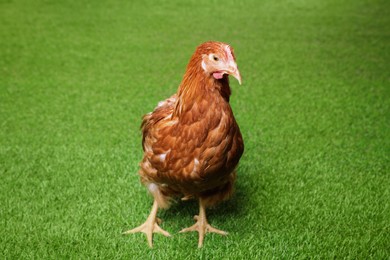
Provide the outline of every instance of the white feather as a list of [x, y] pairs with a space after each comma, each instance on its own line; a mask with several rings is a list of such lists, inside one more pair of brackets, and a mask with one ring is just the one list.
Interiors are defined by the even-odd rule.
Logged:
[[207, 71], [207, 69], [206, 65], [204, 61], [202, 61], [202, 64], [201, 64], [204, 71]]

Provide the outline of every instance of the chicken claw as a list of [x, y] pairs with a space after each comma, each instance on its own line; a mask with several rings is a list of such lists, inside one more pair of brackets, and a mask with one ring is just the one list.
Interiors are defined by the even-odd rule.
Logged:
[[158, 206], [157, 202], [155, 200], [150, 214], [145, 222], [139, 226], [133, 229], [132, 229], [122, 233], [125, 234], [129, 234], [134, 233], [141, 232], [146, 234], [148, 243], [151, 248], [153, 247], [153, 233], [159, 233], [164, 235], [165, 236], [170, 237], [171, 235], [166, 231], [162, 229], [159, 225], [161, 223], [161, 219], [160, 219], [156, 217]]
[[205, 211], [205, 207], [202, 202], [202, 200], [200, 200], [200, 211], [199, 216], [197, 215], [194, 216], [196, 223], [190, 227], [182, 229], [179, 233], [194, 231], [196, 231], [199, 233], [199, 237], [198, 248], [201, 248], [203, 245], [204, 237], [206, 233], [216, 233], [222, 235], [227, 235], [228, 233], [224, 231], [215, 228], [210, 225], [207, 220]]

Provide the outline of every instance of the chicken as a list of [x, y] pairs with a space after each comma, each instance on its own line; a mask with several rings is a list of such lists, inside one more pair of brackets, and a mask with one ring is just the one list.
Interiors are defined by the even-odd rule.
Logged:
[[219, 202], [226, 200], [232, 195], [234, 182], [236, 177], [236, 168], [244, 149], [243, 140], [238, 126], [229, 103], [231, 92], [228, 75], [233, 75], [241, 85], [241, 77], [235, 59], [232, 47], [225, 43], [209, 41], [199, 45], [192, 56], [187, 67], [185, 74], [176, 94], [158, 104], [154, 111], [144, 116], [141, 127], [143, 136], [142, 142], [144, 153], [143, 159], [140, 164], [140, 178], [153, 197], [154, 201], [151, 212], [145, 223], [134, 229], [124, 232], [126, 234], [141, 232], [146, 234], [149, 246], [152, 247], [152, 241], [153, 233], [160, 233], [166, 236], [171, 235], [159, 226], [161, 220], [156, 217], [159, 208], [167, 209], [175, 198], [182, 196], [182, 200], [193, 199], [199, 200], [199, 215], [195, 216], [196, 223], [192, 226], [184, 229], [179, 232], [195, 231], [199, 233], [198, 247], [202, 247], [205, 233], [210, 232], [226, 235], [227, 233], [211, 226], [208, 222], [206, 216], [206, 208], [213, 206]]

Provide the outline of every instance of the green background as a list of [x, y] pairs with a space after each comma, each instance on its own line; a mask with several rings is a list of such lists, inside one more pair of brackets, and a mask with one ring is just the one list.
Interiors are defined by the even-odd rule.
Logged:
[[[383, 0], [316, 1], [312, 0], [212, 1], [128, 1], [0, 0], [0, 204], [0, 258], [18, 259], [99, 258], [113, 259], [170, 258], [196, 259], [283, 258], [365, 258], [382, 259], [389, 257], [390, 223], [390, 83], [390, 1]], [[243, 135], [246, 149], [239, 166], [236, 193], [232, 200], [208, 211], [209, 223], [230, 233], [226, 238], [212, 233], [207, 235], [203, 249], [197, 249], [197, 233], [177, 234], [180, 229], [194, 224], [192, 217], [199, 210], [196, 202], [178, 203], [169, 210], [158, 212], [163, 221], [162, 227], [173, 234], [172, 239], [155, 234], [153, 250], [149, 249], [143, 234], [123, 236], [122, 232], [141, 224], [149, 213], [152, 200], [137, 178], [138, 164], [142, 157], [140, 126], [142, 115], [152, 110], [158, 102], [174, 93], [179, 85], [187, 63], [197, 45], [208, 40], [225, 41], [234, 47], [243, 80], [242, 87], [233, 79], [231, 104]]]

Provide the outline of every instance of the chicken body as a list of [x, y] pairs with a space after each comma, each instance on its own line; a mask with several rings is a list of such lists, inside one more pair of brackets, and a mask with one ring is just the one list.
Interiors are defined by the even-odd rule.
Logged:
[[181, 196], [183, 200], [191, 198], [199, 199], [200, 205], [200, 215], [196, 216], [197, 224], [181, 231], [199, 231], [199, 248], [203, 243], [203, 237], [206, 232], [215, 232], [221, 234], [227, 233], [212, 227], [207, 223], [205, 208], [227, 199], [231, 196], [236, 175], [235, 170], [244, 149], [242, 137], [231, 108], [229, 104], [230, 90], [228, 75], [232, 75], [241, 81], [232, 49], [229, 45], [218, 42], [206, 42], [197, 48], [190, 61], [182, 81], [176, 94], [164, 101], [160, 102], [154, 111], [144, 116], [142, 125], [144, 157], [140, 164], [140, 173], [141, 181], [148, 189], [155, 199], [148, 224], [129, 231], [126, 233], [142, 232], [147, 233], [149, 243], [152, 247], [152, 233], [157, 232], [170, 235], [159, 227], [156, 218], [157, 208], [168, 208], [173, 198]]

